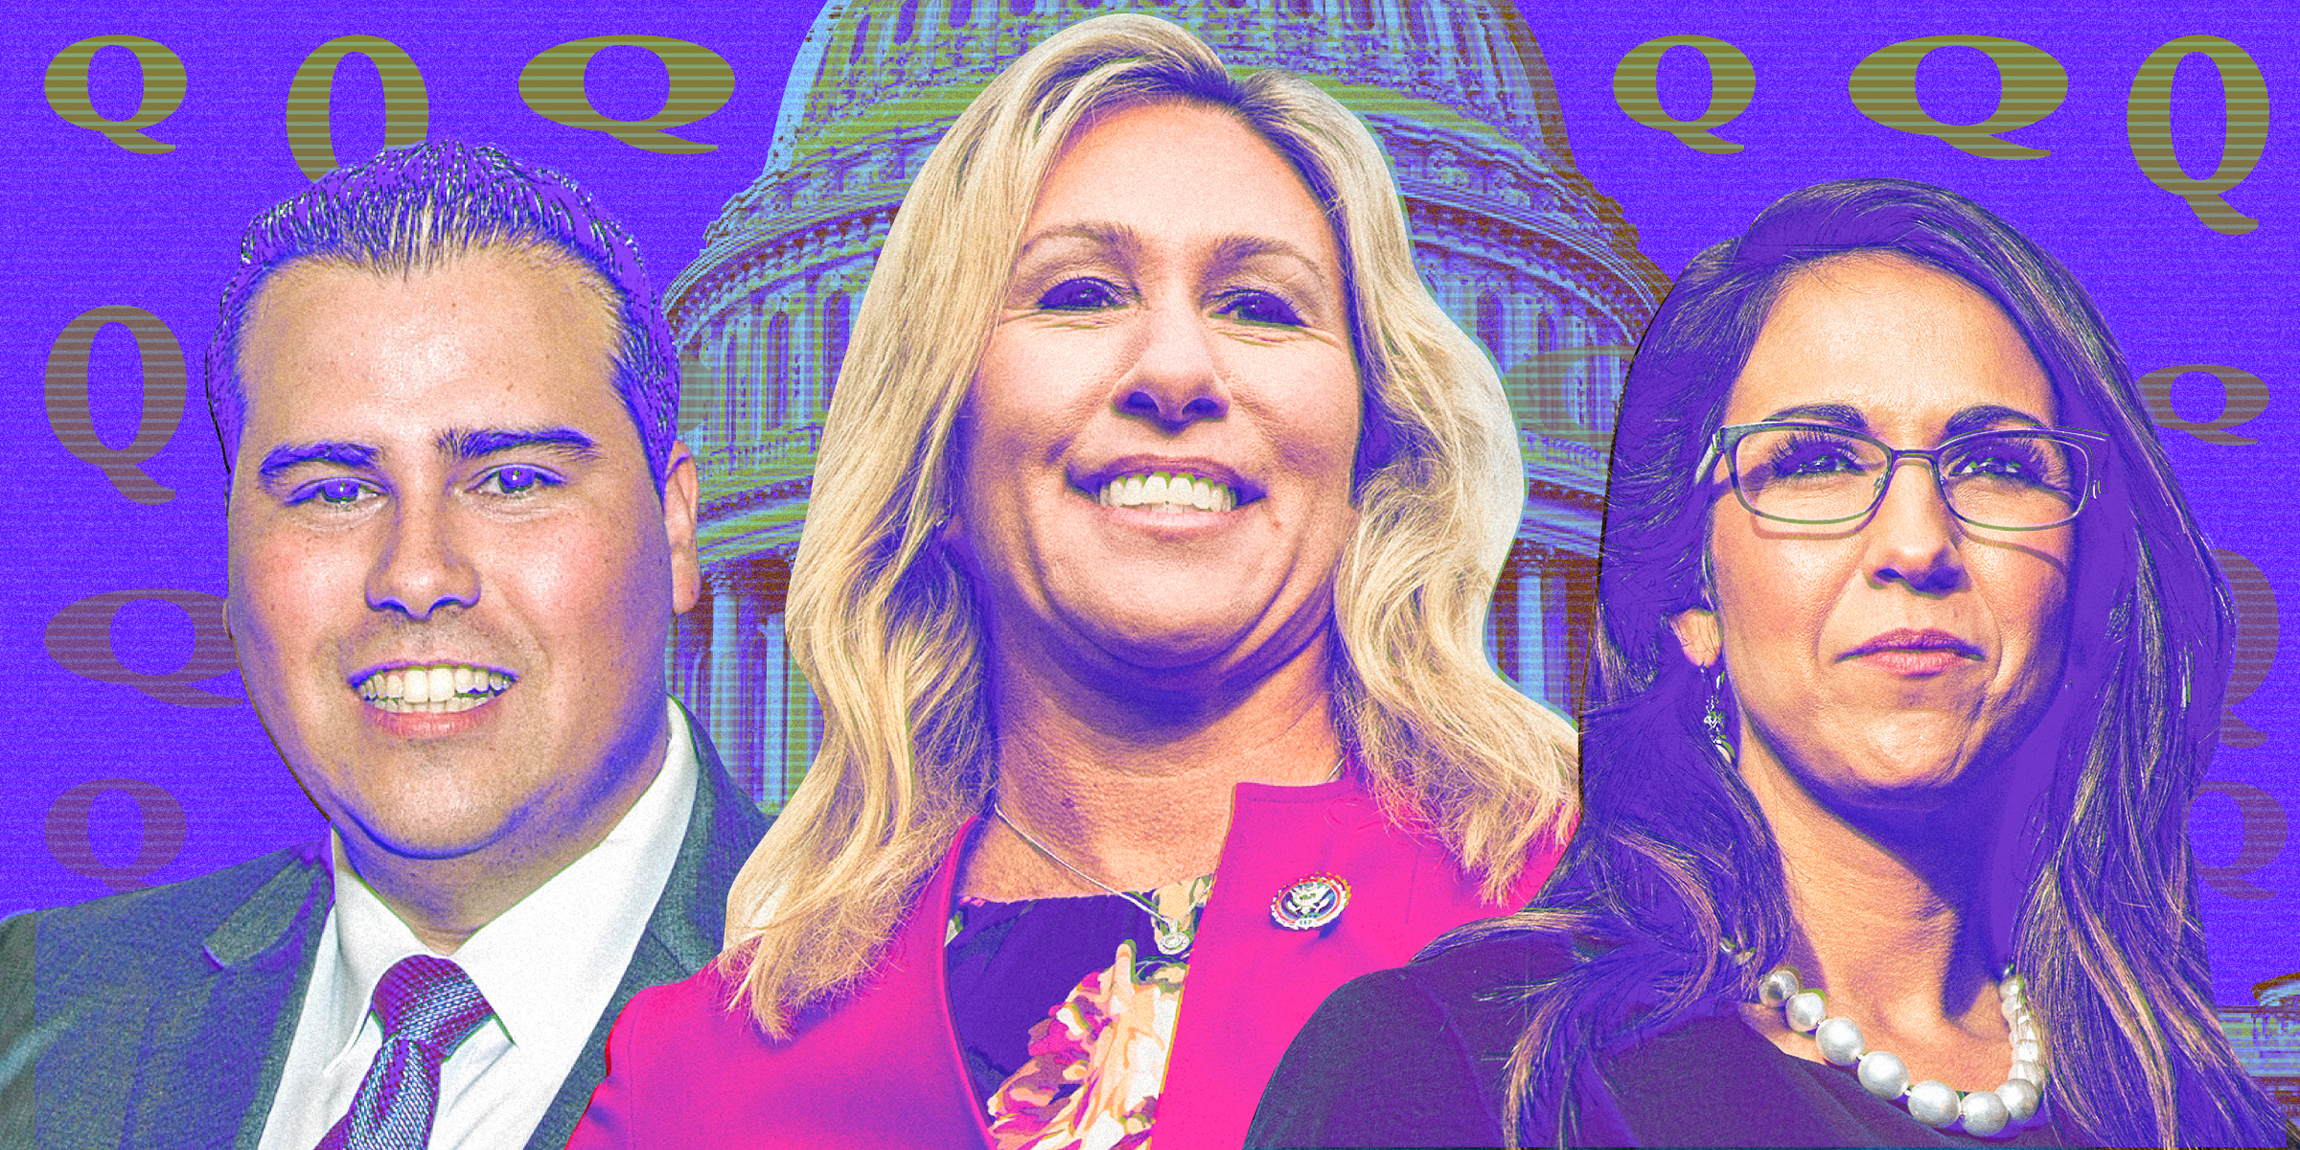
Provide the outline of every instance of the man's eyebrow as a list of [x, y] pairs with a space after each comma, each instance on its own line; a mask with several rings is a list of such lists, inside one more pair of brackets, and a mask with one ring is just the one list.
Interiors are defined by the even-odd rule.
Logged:
[[1795, 405], [1778, 410], [1767, 416], [1760, 422], [1799, 421], [1827, 423], [1858, 431], [1868, 431], [1869, 425], [1864, 414], [1853, 405], [1834, 403], [1815, 403]]
[[1952, 415], [1946, 423], [1944, 437], [1951, 437], [1992, 428], [2007, 423], [2043, 429], [2047, 424], [2028, 413], [2004, 405], [1984, 404], [1965, 408]]
[[437, 446], [441, 452], [459, 460], [468, 461], [519, 448], [543, 448], [580, 459], [596, 458], [599, 454], [593, 439], [571, 428], [560, 427], [541, 429], [512, 429], [490, 428], [449, 430], [438, 437]]
[[349, 468], [369, 468], [380, 453], [378, 448], [368, 445], [338, 441], [318, 441], [309, 443], [283, 444], [267, 452], [258, 468], [259, 480], [268, 484], [284, 472], [307, 463], [330, 463]]

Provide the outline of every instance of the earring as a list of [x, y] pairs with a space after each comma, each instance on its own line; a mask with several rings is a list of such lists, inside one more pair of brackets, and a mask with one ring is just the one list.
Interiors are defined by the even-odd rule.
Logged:
[[1726, 733], [1726, 719], [1724, 709], [1724, 699], [1726, 688], [1725, 675], [1721, 665], [1711, 675], [1703, 723], [1708, 739], [1720, 756], [1730, 763], [1735, 761], [1734, 748]]

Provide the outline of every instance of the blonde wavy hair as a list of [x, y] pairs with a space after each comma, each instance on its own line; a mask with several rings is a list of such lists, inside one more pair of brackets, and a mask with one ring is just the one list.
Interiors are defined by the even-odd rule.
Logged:
[[927, 161], [896, 216], [862, 302], [825, 429], [785, 617], [790, 651], [822, 704], [825, 736], [810, 770], [731, 888], [721, 969], [768, 1035], [787, 1037], [794, 1015], [865, 977], [965, 822], [981, 812], [994, 777], [994, 739], [985, 688], [983, 628], [966, 575], [934, 540], [954, 506], [955, 429], [1040, 187], [1068, 141], [1098, 113], [1147, 102], [1178, 101], [1227, 110], [1286, 155], [1326, 210], [1340, 244], [1365, 411], [1354, 485], [1359, 520], [1336, 577], [1329, 681], [1339, 733], [1392, 818], [1440, 838], [1497, 902], [1520, 875], [1535, 839], [1566, 834], [1577, 795], [1573, 729], [1562, 717], [1516, 692], [1488, 663], [1481, 644], [1486, 607], [1523, 507], [1522, 465], [1508, 406], [1492, 364], [1434, 301], [1419, 277], [1398, 196], [1378, 144], [1354, 115], [1303, 79], [1275, 70], [1233, 77], [1208, 47], [1173, 23], [1119, 13], [1084, 21], [1048, 39], [1004, 70], [961, 116]]

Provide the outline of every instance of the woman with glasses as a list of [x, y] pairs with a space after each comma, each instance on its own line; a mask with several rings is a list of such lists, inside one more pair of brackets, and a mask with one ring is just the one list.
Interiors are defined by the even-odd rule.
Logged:
[[1693, 261], [1647, 331], [1625, 385], [1608, 488], [1595, 679], [1583, 730], [1585, 819], [1556, 877], [1525, 912], [1457, 931], [1407, 967], [1360, 978], [1331, 997], [1287, 1053], [1258, 1113], [1252, 1145], [1539, 1144], [2268, 1143], [2295, 1133], [2238, 1065], [2214, 1021], [2185, 815], [2215, 744], [2233, 629], [2228, 597], [2103, 321], [2063, 266], [1959, 195], [1909, 181], [1833, 181], [1791, 194]]

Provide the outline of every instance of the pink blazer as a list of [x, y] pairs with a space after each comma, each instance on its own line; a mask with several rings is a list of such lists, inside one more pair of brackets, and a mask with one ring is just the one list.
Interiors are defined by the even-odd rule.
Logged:
[[[1329, 993], [1354, 976], [1400, 965], [1445, 930], [1524, 905], [1556, 864], [1556, 848], [1542, 844], [1502, 904], [1481, 901], [1474, 882], [1434, 839], [1398, 829], [1353, 781], [1339, 780], [1306, 788], [1242, 784], [1191, 957], [1153, 1134], [1156, 1150], [1228, 1150], [1241, 1144], [1264, 1086], [1290, 1040]], [[624, 1009], [607, 1043], [608, 1071], [570, 1145], [570, 1150], [750, 1147], [989, 1147], [985, 1114], [970, 1088], [949, 1013], [942, 945], [965, 833], [961, 833], [894, 937], [879, 970], [857, 990], [801, 1021], [791, 1040], [770, 1042], [745, 1013], [728, 1012], [733, 987], [711, 967], [682, 982], [645, 990]], [[1340, 918], [1321, 931], [1284, 930], [1271, 918], [1272, 899], [1299, 880], [1321, 874], [1342, 877], [1352, 894]]]

